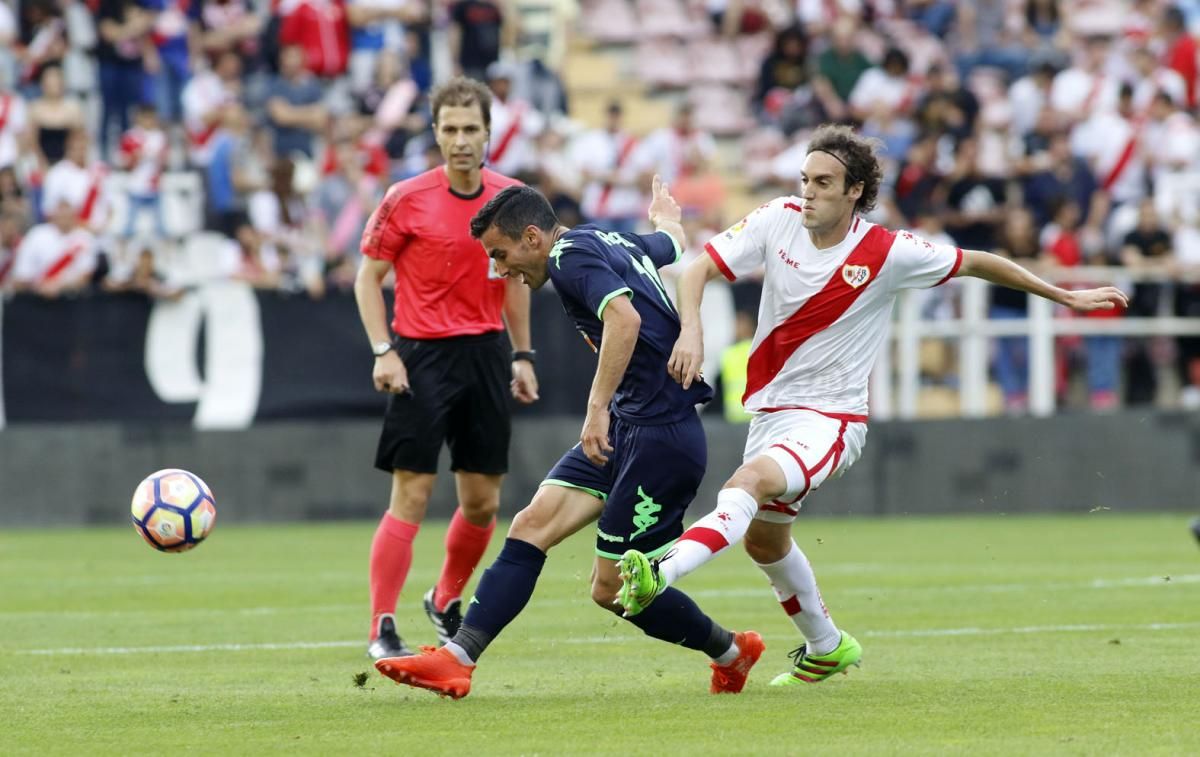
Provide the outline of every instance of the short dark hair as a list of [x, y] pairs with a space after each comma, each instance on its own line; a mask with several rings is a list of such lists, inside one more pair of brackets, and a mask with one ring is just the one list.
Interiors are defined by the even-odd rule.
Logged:
[[850, 126], [826, 124], [815, 130], [810, 138], [806, 155], [818, 151], [832, 155], [842, 163], [845, 169], [844, 192], [848, 192], [853, 185], [862, 182], [863, 190], [855, 205], [855, 212], [867, 212], [874, 209], [882, 179], [882, 169], [876, 152], [883, 144], [877, 139], [858, 136]]
[[485, 128], [490, 131], [492, 95], [487, 86], [476, 80], [462, 76], [456, 76], [433, 89], [430, 96], [432, 120], [436, 127], [440, 111], [443, 106], [460, 107], [467, 107], [473, 104], [477, 104], [481, 112]]
[[548, 232], [554, 230], [558, 225], [558, 219], [548, 200], [539, 191], [524, 185], [513, 185], [502, 190], [482, 207], [470, 221], [470, 230], [473, 238], [480, 239], [488, 229], [493, 226], [510, 239], [518, 240], [525, 229], [531, 225]]

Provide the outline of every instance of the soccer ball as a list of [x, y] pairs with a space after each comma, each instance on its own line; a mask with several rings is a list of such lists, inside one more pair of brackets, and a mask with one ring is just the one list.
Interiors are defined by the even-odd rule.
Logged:
[[149, 475], [138, 485], [133, 495], [131, 509], [133, 527], [149, 545], [162, 552], [182, 552], [192, 549], [205, 539], [211, 531], [216, 517], [215, 502], [209, 487], [196, 475], [182, 469], [164, 469]]

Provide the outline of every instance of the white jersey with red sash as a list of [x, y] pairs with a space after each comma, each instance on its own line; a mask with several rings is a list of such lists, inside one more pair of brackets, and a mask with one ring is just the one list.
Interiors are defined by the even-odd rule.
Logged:
[[0, 169], [15, 164], [20, 157], [20, 149], [16, 137], [26, 128], [26, 111], [24, 103], [20, 96], [11, 92], [0, 93]]
[[628, 133], [596, 130], [581, 136], [576, 144], [572, 145], [572, 157], [582, 170], [594, 174], [606, 174], [613, 173], [623, 177], [625, 182], [615, 184], [604, 181], [594, 180], [587, 183], [582, 192], [581, 207], [586, 217], [592, 219], [605, 219], [639, 217], [644, 213], [644, 203], [642, 193], [639, 188], [633, 185], [634, 173], [632, 157], [639, 141]]
[[109, 208], [105, 194], [105, 184], [109, 171], [104, 164], [97, 162], [87, 169], [65, 159], [55, 164], [47, 173], [44, 180], [42, 206], [44, 215], [49, 216], [61, 202], [66, 202], [77, 210], [79, 220], [93, 230], [101, 229], [109, 220]]
[[1121, 203], [1139, 200], [1145, 193], [1145, 161], [1143, 156], [1141, 119], [1126, 117], [1115, 111], [1110, 111], [1094, 115], [1076, 128], [1071, 138], [1073, 152], [1089, 159], [1101, 188], [1110, 194], [1116, 202]]
[[77, 279], [90, 273], [95, 267], [97, 258], [94, 238], [86, 230], [78, 229], [65, 233], [52, 223], [44, 223], [32, 227], [19, 244], [11, 275], [14, 281], [33, 286], [55, 284]]
[[490, 138], [488, 149], [488, 167], [499, 173], [512, 176], [535, 167], [536, 158], [533, 141], [543, 130], [545, 123], [541, 113], [524, 101], [510, 99], [507, 103], [496, 98], [492, 102]]
[[1119, 84], [1114, 78], [1103, 73], [1090, 73], [1080, 68], [1071, 68], [1060, 72], [1054, 78], [1050, 93], [1050, 105], [1056, 111], [1067, 114], [1076, 120], [1089, 118], [1092, 114], [1110, 111], [1116, 108], [1119, 91]]
[[731, 282], [765, 267], [758, 323], [748, 363], [745, 407], [754, 412], [799, 408], [866, 417], [868, 406], [868, 378], [889, 326], [895, 297], [900, 289], [932, 287], [950, 279], [961, 265], [962, 250], [951, 245], [933, 244], [906, 231], [895, 232], [855, 217], [843, 242], [829, 249], [817, 250], [802, 223], [801, 199], [783, 196], [764, 205], [708, 243], [705, 250]]
[[195, 75], [184, 87], [181, 97], [184, 128], [188, 142], [189, 159], [198, 166], [207, 165], [211, 158], [213, 138], [220, 127], [219, 112], [227, 104], [236, 102], [237, 98], [215, 72], [209, 71]]

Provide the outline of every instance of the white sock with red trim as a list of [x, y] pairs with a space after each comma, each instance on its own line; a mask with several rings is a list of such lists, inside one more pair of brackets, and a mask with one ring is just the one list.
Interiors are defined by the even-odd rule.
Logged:
[[797, 544], [793, 540], [791, 551], [781, 560], [768, 564], [756, 564], [766, 574], [781, 605], [806, 640], [808, 654], [816, 655], [826, 654], [837, 648], [840, 642], [840, 632], [830, 618], [819, 591], [814, 574], [808, 560]]
[[738, 488], [722, 489], [718, 496], [717, 507], [686, 530], [677, 542], [658, 565], [659, 574], [669, 585], [698, 568], [743, 538], [758, 509], [758, 502], [750, 493]]

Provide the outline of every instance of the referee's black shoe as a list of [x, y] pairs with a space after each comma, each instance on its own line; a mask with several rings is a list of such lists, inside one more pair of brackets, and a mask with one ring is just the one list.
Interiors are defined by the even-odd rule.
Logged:
[[463, 618], [461, 607], [461, 598], [455, 598], [448, 603], [443, 611], [438, 611], [434, 603], [435, 588], [430, 589], [424, 596], [424, 608], [429, 619], [435, 628], [437, 634], [439, 646], [444, 645], [457, 633], [462, 624]]
[[381, 614], [378, 620], [377, 634], [371, 641], [368, 647], [367, 654], [371, 659], [376, 660], [393, 657], [410, 656], [414, 654], [406, 645], [402, 638], [397, 634], [394, 616], [390, 614]]

